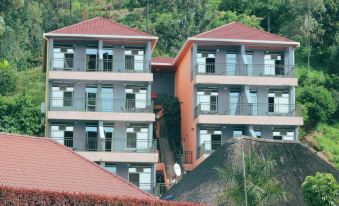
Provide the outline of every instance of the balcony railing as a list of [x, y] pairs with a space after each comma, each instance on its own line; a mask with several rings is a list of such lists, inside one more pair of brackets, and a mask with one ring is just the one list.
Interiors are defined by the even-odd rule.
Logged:
[[294, 104], [273, 104], [261, 103], [257, 104], [249, 103], [245, 103], [231, 104], [225, 105], [224, 109], [218, 109], [217, 103], [200, 103], [195, 109], [196, 116], [203, 114], [209, 114], [230, 115], [234, 115], [257, 116], [301, 116], [298, 107]]
[[137, 60], [114, 61], [111, 59], [92, 59], [70, 58], [51, 58], [50, 61], [50, 70], [61, 71], [66, 71], [99, 72], [129, 72], [142, 73], [146, 73], [150, 72], [150, 61]]
[[183, 164], [192, 164], [192, 151], [184, 151], [183, 154]]
[[76, 151], [88, 151], [93, 152], [91, 151], [110, 152], [157, 152], [157, 142], [155, 139], [149, 140], [151, 139], [141, 139], [133, 140], [121, 138], [104, 139], [100, 138], [81, 138], [71, 137], [59, 138], [51, 137], [51, 139], [56, 141], [66, 146], [71, 148]]
[[237, 76], [246, 76], [269, 77], [295, 77], [295, 65], [283, 65], [261, 64], [227, 64], [205, 63], [196, 63], [196, 74], [203, 75], [214, 75]]
[[74, 111], [97, 112], [153, 112], [153, 105], [152, 101], [133, 99], [125, 99], [117, 100], [119, 99], [97, 98], [49, 98], [49, 111]]
[[198, 157], [200, 157], [204, 154], [210, 154], [221, 147], [221, 141], [206, 141], [202, 143], [198, 148]]

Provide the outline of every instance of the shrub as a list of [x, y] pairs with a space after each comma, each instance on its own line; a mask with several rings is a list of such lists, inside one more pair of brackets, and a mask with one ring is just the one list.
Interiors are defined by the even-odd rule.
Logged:
[[81, 206], [86, 205], [101, 205], [106, 206], [110, 205], [121, 206], [172, 206], [176, 205], [183, 206], [192, 206], [198, 204], [179, 202], [172, 202], [155, 199], [139, 199], [131, 197], [121, 197], [103, 196], [91, 194], [84, 194], [61, 192], [51, 192], [47, 191], [35, 190], [20, 189], [0, 186], [0, 205], [44, 205], [61, 206], [68, 205], [66, 206], [75, 205]]
[[310, 206], [320, 206], [318, 205], [327, 206], [334, 206], [338, 204], [336, 203], [339, 203], [338, 197], [339, 199], [339, 186], [336, 181], [332, 174], [326, 173], [322, 173], [318, 172], [313, 176], [307, 176], [304, 181], [302, 185], [302, 190], [304, 197]]
[[16, 73], [14, 70], [6, 60], [1, 60], [0, 63], [0, 95], [8, 95], [12, 94], [15, 90], [16, 86]]

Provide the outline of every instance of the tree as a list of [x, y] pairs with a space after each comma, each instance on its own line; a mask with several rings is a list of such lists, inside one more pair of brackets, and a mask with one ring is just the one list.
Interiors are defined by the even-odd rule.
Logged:
[[24, 94], [25, 95], [20, 95], [16, 97], [0, 97], [0, 131], [7, 132], [24, 134], [33, 135], [39, 135], [41, 131], [40, 120], [41, 122], [40, 115], [40, 109], [38, 105], [33, 105], [31, 96]]
[[[264, 159], [255, 153], [251, 153], [245, 156], [243, 165], [238, 162], [233, 165], [226, 164], [216, 168], [218, 175], [226, 184], [225, 189], [219, 195], [217, 200], [219, 204], [227, 204], [232, 203], [238, 205], [244, 205], [245, 200], [244, 196], [245, 190], [247, 194], [248, 205], [270, 205], [279, 202], [288, 200], [288, 195], [281, 186], [279, 181], [273, 176], [276, 164], [276, 162], [270, 158]], [[246, 181], [246, 189], [245, 188], [244, 181]], [[245, 169], [245, 175], [243, 174]]]
[[299, 88], [298, 87], [297, 94], [297, 102], [302, 104], [306, 108], [303, 108], [307, 111], [308, 121], [304, 125], [313, 127], [319, 122], [328, 122], [331, 118], [336, 110], [336, 104], [335, 100], [330, 91], [325, 88], [325, 87], [312, 84]]
[[7, 60], [1, 60], [0, 63], [0, 96], [3, 95], [8, 95], [12, 94], [15, 90], [16, 86], [16, 72], [10, 65]]
[[302, 191], [305, 199], [308, 203], [311, 206], [334, 206], [339, 204], [339, 185], [333, 175], [328, 173], [322, 173], [318, 172], [313, 176], [307, 176], [301, 187], [302, 187]]

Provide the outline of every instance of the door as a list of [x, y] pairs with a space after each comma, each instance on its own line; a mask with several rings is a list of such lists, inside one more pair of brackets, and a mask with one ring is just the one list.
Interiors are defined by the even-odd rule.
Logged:
[[113, 88], [108, 86], [106, 87], [102, 87], [101, 92], [101, 108], [103, 112], [112, 112], [113, 110]]
[[93, 87], [86, 87], [86, 111], [96, 111], [96, 102], [97, 98], [96, 100], [97, 94], [97, 88]]
[[215, 58], [206, 58], [206, 73], [214, 74], [215, 72]]
[[96, 151], [98, 146], [97, 141], [98, 140], [97, 135], [97, 126], [86, 126], [86, 151]]
[[236, 75], [237, 61], [237, 55], [234, 53], [227, 53], [226, 56], [226, 74], [230, 76], [232, 76]]
[[98, 49], [94, 48], [86, 48], [86, 55], [87, 69], [85, 70], [90, 71], [96, 71], [97, 69], [97, 59]]
[[232, 115], [239, 115], [240, 111], [239, 109], [240, 107], [240, 91], [231, 90], [230, 95], [230, 106], [229, 108], [230, 112], [228, 112]]
[[112, 71], [113, 67], [113, 52], [112, 48], [104, 48], [103, 51], [103, 71]]
[[258, 105], [258, 101], [257, 92], [255, 91], [250, 91], [250, 95], [252, 103], [251, 102], [250, 109], [250, 115], [256, 115], [254, 116], [258, 115], [258, 110], [259, 106]]
[[112, 143], [113, 138], [113, 134], [114, 128], [111, 126], [104, 126], [105, 142], [104, 140], [105, 144], [105, 151], [112, 151], [112, 147], [113, 141]]
[[220, 148], [221, 144], [221, 134], [212, 134], [211, 137], [211, 148], [212, 150], [216, 150]]
[[253, 67], [253, 54], [251, 53], [249, 53], [245, 55], [245, 57], [247, 61], [246, 73], [242, 75], [244, 75], [253, 76], [254, 72]]

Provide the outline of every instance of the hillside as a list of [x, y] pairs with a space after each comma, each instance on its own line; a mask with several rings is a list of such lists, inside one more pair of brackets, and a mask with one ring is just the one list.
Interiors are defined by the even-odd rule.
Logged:
[[242, 147], [247, 155], [250, 151], [257, 154], [263, 158], [271, 158], [277, 163], [275, 169], [274, 177], [280, 182], [282, 186], [288, 194], [289, 199], [287, 203], [280, 203], [276, 205], [306, 205], [302, 196], [301, 185], [307, 175], [313, 175], [319, 171], [332, 173], [337, 180], [339, 180], [339, 171], [324, 161], [309, 149], [301, 144], [293, 142], [286, 142], [248, 138], [242, 138], [232, 139], [212, 154], [196, 168], [190, 173], [183, 177], [181, 181], [175, 185], [166, 193], [162, 197], [174, 196], [174, 200], [181, 201], [189, 201], [197, 203], [203, 203], [211, 205], [216, 205], [216, 198], [227, 184], [221, 180], [217, 174], [216, 167], [226, 164], [227, 165], [236, 164], [241, 162]]

